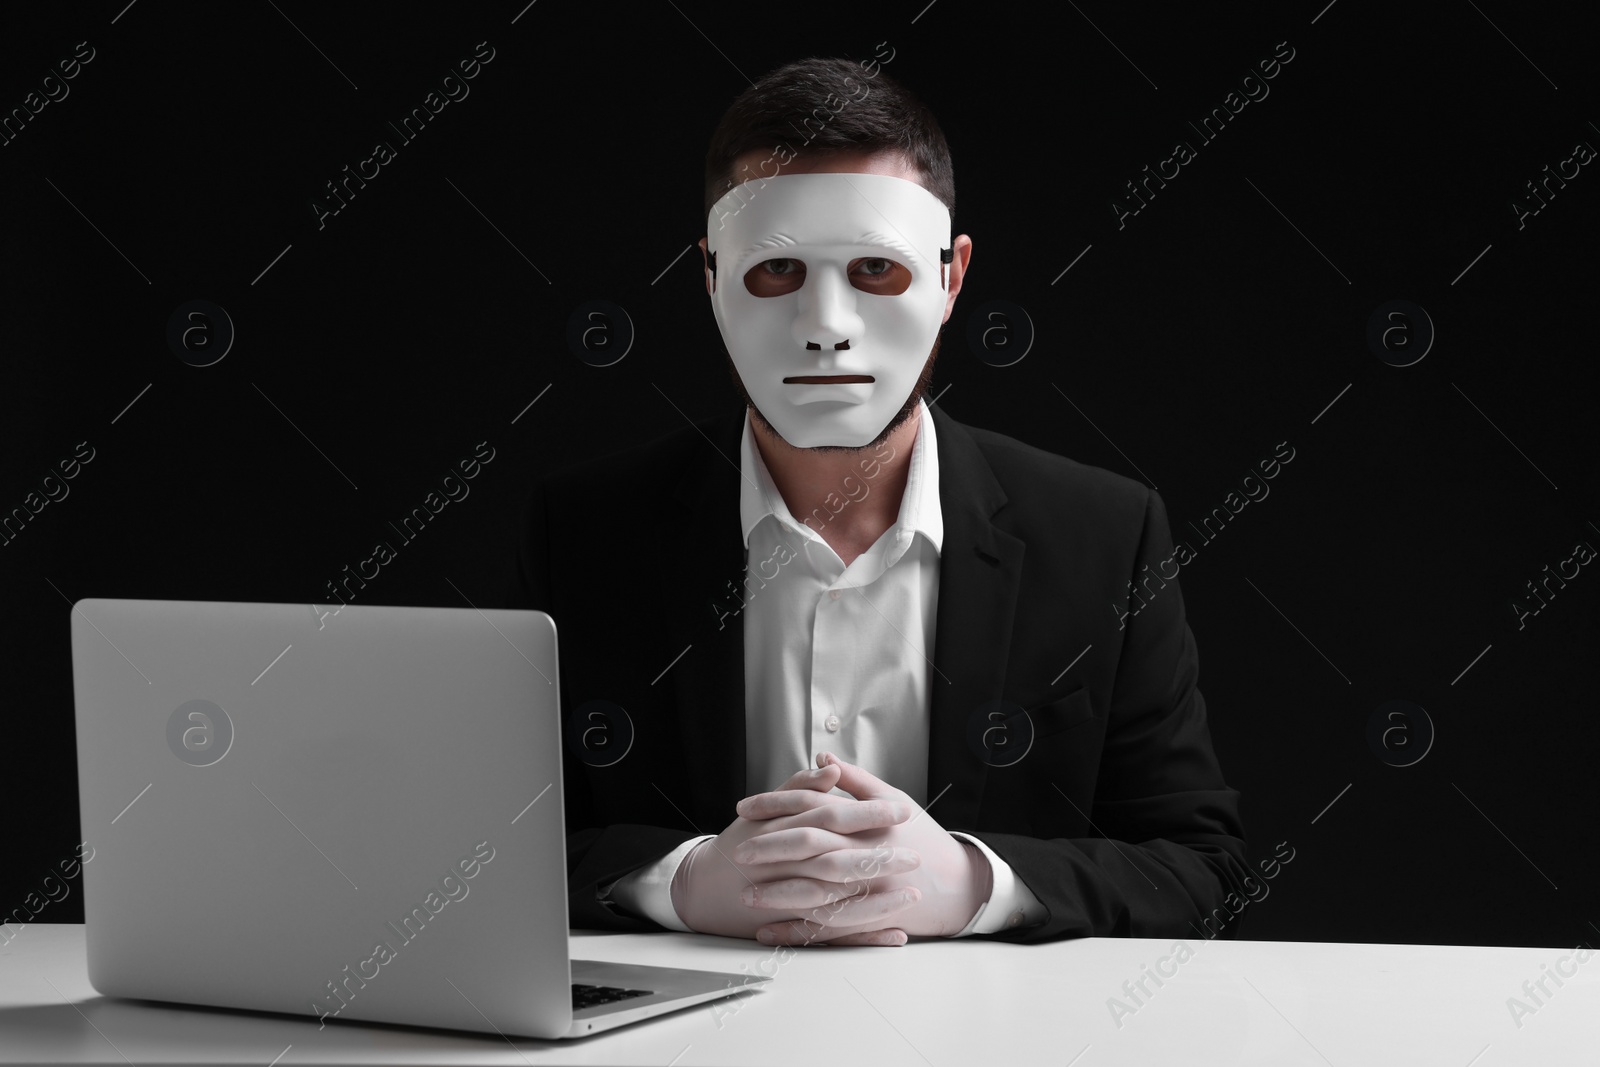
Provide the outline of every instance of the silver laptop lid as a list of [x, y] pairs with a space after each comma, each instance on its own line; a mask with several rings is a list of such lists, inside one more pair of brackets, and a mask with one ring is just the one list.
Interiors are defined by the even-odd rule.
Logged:
[[556, 632], [543, 612], [346, 605], [334, 614], [304, 604], [88, 599], [74, 603], [71, 618], [81, 818], [88, 862], [82, 865], [89, 977], [100, 993], [343, 1018], [552, 1036], [565, 1032], [571, 1021]]

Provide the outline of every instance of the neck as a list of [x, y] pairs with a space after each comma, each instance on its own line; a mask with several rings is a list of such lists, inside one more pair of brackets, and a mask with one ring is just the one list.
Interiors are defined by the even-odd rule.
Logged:
[[748, 415], [756, 443], [769, 473], [792, 517], [818, 532], [848, 564], [896, 522], [909, 473], [910, 459], [923, 416], [921, 405], [877, 446], [827, 451], [795, 447]]

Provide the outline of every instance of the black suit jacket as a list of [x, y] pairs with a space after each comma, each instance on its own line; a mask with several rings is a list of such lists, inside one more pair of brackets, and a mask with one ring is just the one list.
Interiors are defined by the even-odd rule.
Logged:
[[[932, 679], [928, 780], [930, 813], [943, 827], [980, 837], [1049, 909], [1044, 923], [983, 936], [1022, 943], [1096, 935], [1188, 937], [1246, 874], [1238, 793], [1223, 784], [1196, 680], [1198, 658], [1175, 579], [1140, 585], [1145, 607], [1123, 620], [1131, 580], [1149, 578], [1174, 547], [1161, 498], [1138, 482], [953, 420], [934, 407], [944, 528]], [[560, 655], [570, 926], [632, 931], [662, 928], [598, 902], [596, 887], [657, 859], [694, 835], [721, 833], [746, 788], [743, 626], [734, 609], [746, 568], [739, 513], [741, 408], [621, 454], [578, 464], [535, 485], [529, 497], [506, 607], [542, 609], [556, 620]], [[1002, 749], [972, 743], [997, 698], [1026, 710], [1035, 735], [1026, 757], [1006, 766]], [[608, 701], [627, 713], [598, 719], [591, 701]], [[1005, 735], [1021, 744], [1028, 727], [1014, 718]]]

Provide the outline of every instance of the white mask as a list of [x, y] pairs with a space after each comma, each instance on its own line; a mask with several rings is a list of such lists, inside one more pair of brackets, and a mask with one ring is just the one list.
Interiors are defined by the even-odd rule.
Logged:
[[[712, 308], [732, 361], [758, 411], [794, 447], [865, 446], [885, 429], [913, 391], [942, 323], [946, 301], [944, 269], [951, 251], [949, 211], [940, 200], [914, 181], [887, 175], [849, 172], [782, 175], [737, 186], [716, 202], [709, 215], [707, 248], [713, 267]], [[784, 383], [785, 377], [863, 375], [872, 381], [848, 383]], [[769, 291], [791, 288], [781, 295], [755, 295], [750, 284]], [[889, 294], [909, 271], [909, 284], [895, 296]]]

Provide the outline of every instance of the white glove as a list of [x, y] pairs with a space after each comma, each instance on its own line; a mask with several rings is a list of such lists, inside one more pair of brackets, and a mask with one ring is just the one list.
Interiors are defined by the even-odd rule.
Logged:
[[[915, 870], [920, 858], [907, 848], [877, 848], [896, 822], [912, 817], [916, 807], [892, 799], [860, 801], [830, 795], [845, 768], [831, 766], [797, 773], [777, 791], [740, 801], [742, 806], [765, 798], [788, 795], [803, 799], [794, 818], [763, 816], [759, 821], [738, 816], [717, 838], [702, 842], [681, 862], [671, 885], [672, 903], [682, 922], [696, 932], [754, 940], [759, 928], [785, 920], [806, 918], [813, 909], [830, 922], [851, 924], [850, 937], [830, 936], [831, 944], [904, 944], [905, 937], [895, 929], [895, 915], [915, 905], [903, 893], [878, 891], [861, 872], [902, 876]], [[748, 864], [735, 858], [735, 849], [751, 838], [794, 827], [793, 833], [826, 835], [828, 854], [787, 862], [764, 859]], [[809, 903], [791, 908], [744, 902], [743, 892], [775, 879], [793, 879], [807, 887]], [[831, 830], [806, 830], [826, 819]]]
[[[817, 779], [810, 789], [792, 787], [747, 798], [737, 806], [743, 818], [759, 821], [760, 830], [730, 855], [758, 882], [751, 904], [772, 913], [757, 939], [769, 944], [842, 943], [840, 938], [877, 931], [917, 936], [950, 936], [963, 930], [992, 892], [992, 871], [986, 858], [976, 849], [950, 835], [907, 794], [858, 767], [823, 752], [818, 761], [840, 769], [838, 785], [858, 799], [850, 800], [825, 794], [827, 778]], [[910, 906], [855, 912], [835, 905], [840, 867], [854, 870], [857, 893], [870, 886], [872, 900], [904, 891], [910, 895]], [[860, 831], [854, 827], [883, 825], [874, 815], [886, 807], [898, 816], [884, 828]], [[861, 846], [868, 846], [868, 863], [857, 867]], [[902, 858], [909, 852], [921, 861], [907, 869]]]

